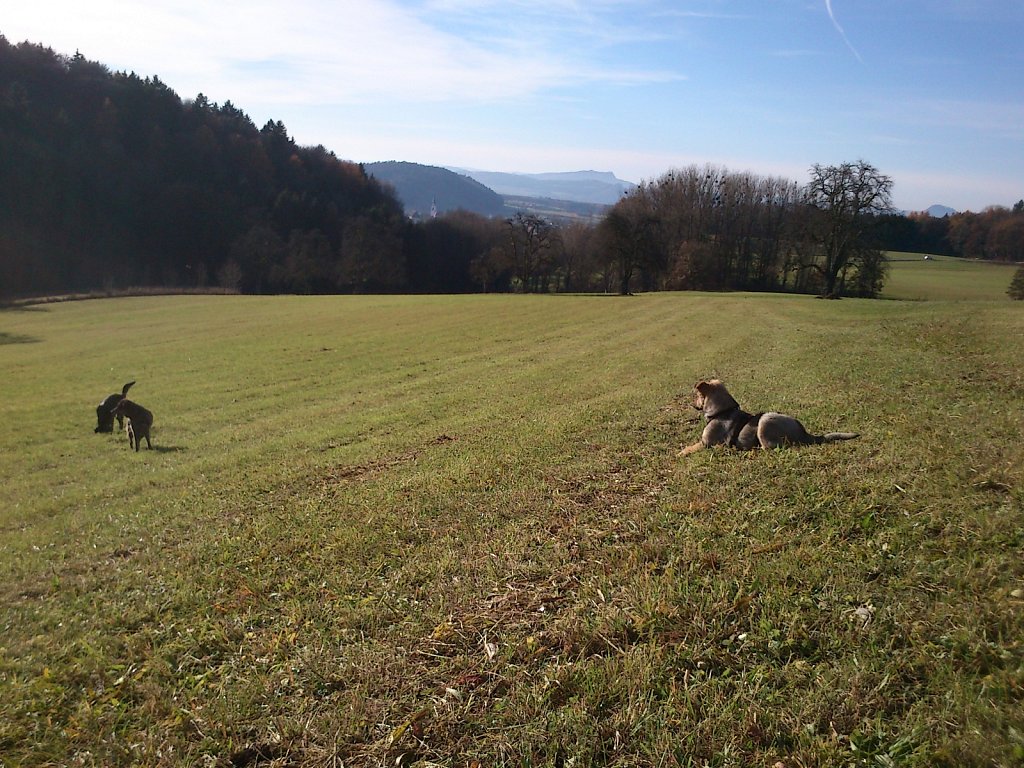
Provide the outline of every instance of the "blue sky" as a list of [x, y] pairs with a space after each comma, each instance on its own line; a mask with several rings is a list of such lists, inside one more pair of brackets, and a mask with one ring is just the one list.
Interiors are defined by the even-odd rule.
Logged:
[[27, 40], [103, 62], [113, 69], [158, 76], [185, 99], [201, 92], [218, 104], [230, 99], [259, 125], [280, 118], [300, 144], [323, 144], [342, 158], [358, 161], [398, 160], [508, 172], [604, 170], [634, 182], [657, 177], [672, 168], [707, 163], [805, 182], [811, 165], [866, 160], [893, 178], [896, 206], [915, 211], [936, 203], [978, 211], [991, 204], [1010, 205], [1024, 197], [1024, 6], [1022, 0], [535, 0], [145, 0], [36, 0], [8, 4], [0, 14], [0, 32], [12, 42]]

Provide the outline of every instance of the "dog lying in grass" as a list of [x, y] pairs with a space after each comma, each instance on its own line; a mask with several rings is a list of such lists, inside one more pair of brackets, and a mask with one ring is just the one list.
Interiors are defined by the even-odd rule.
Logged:
[[[124, 385], [120, 394], [116, 393], [108, 395], [96, 408], [97, 420], [97, 425], [93, 433], [112, 433], [115, 416], [113, 412], [118, 403], [126, 397], [128, 391], [136, 381], [132, 381]], [[117, 415], [118, 426], [119, 430], [123, 428], [123, 417]]]
[[142, 438], [146, 439], [148, 449], [152, 449], [150, 438], [150, 433], [153, 422], [153, 415], [150, 411], [138, 404], [125, 398], [118, 402], [113, 412], [118, 419], [125, 418], [126, 424], [125, 430], [129, 440], [129, 447], [138, 452], [140, 448], [140, 443]]
[[717, 445], [725, 445], [743, 450], [762, 448], [769, 449], [792, 445], [816, 444], [858, 438], [858, 433], [835, 432], [818, 435], [809, 434], [798, 420], [791, 416], [775, 412], [753, 414], [743, 411], [719, 379], [698, 382], [695, 386], [693, 408], [702, 411], [707, 422], [699, 441], [683, 449], [680, 455], [688, 455], [699, 450]]

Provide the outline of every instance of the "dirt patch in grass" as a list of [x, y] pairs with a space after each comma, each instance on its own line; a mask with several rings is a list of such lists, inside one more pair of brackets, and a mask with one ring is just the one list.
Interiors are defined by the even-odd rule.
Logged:
[[[399, 466], [415, 462], [427, 446], [400, 453], [366, 463], [340, 466], [330, 470], [322, 477], [322, 482], [327, 485], [355, 480], [376, 475]], [[432, 446], [443, 445], [456, 441], [456, 438], [443, 433], [426, 444]]]

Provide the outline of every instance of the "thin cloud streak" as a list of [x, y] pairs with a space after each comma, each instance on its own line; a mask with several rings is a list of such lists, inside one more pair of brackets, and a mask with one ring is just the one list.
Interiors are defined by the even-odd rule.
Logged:
[[825, 0], [826, 9], [833, 25], [840, 35], [846, 45], [858, 60], [859, 62], [863, 63], [863, 59], [859, 53], [849, 40], [844, 30], [837, 20], [833, 10], [831, 0]]

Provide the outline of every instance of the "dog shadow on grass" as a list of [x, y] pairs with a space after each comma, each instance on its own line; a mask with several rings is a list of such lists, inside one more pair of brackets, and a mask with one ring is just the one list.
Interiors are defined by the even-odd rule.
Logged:
[[188, 450], [187, 447], [174, 445], [162, 445], [156, 444], [152, 446], [154, 451], [160, 453], [173, 453], [184, 452]]

